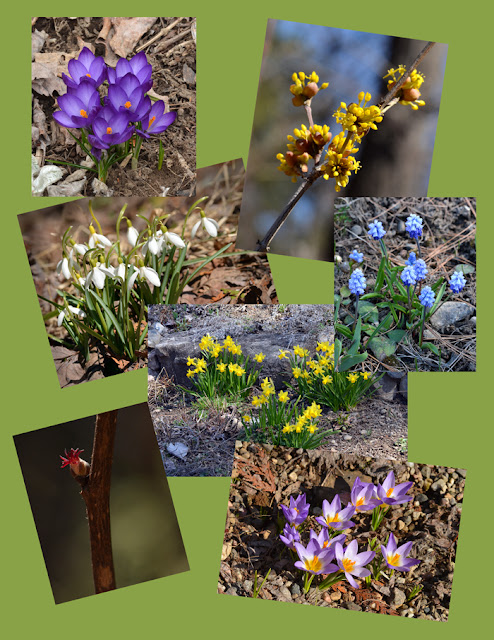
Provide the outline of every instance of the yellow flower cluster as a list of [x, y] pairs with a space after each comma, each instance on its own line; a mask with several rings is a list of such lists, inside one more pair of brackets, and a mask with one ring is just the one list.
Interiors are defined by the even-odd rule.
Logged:
[[[274, 384], [271, 378], [266, 377], [261, 384], [262, 395], [258, 396], [254, 396], [252, 400], [252, 405], [256, 408], [268, 402], [269, 396], [275, 394], [275, 389]], [[286, 402], [288, 399], [288, 392], [280, 392], [279, 396], [280, 402]]]
[[311, 159], [315, 159], [324, 147], [331, 139], [332, 135], [329, 129], [328, 125], [319, 125], [315, 124], [307, 128], [303, 123], [300, 129], [294, 129], [294, 135], [288, 135], [287, 152], [284, 154], [280, 153], [276, 156], [280, 163], [279, 170], [292, 177], [292, 181], [296, 181], [297, 177], [308, 172], [308, 163]]
[[281, 431], [284, 433], [292, 433], [290, 432], [300, 433], [305, 430], [312, 434], [318, 429], [317, 424], [316, 423], [322, 412], [321, 406], [313, 402], [303, 413], [298, 419], [295, 424], [286, 424]]
[[323, 83], [320, 87], [318, 86], [319, 76], [313, 71], [309, 76], [303, 72], [293, 73], [292, 78], [293, 83], [290, 87], [290, 91], [293, 95], [292, 102], [294, 106], [302, 106], [306, 102], [311, 100], [319, 91], [327, 88], [329, 83]]
[[187, 366], [191, 367], [187, 370], [187, 377], [192, 377], [196, 374], [206, 371], [207, 367], [207, 364], [204, 358], [194, 358], [188, 357], [187, 362]]
[[[403, 105], [410, 105], [413, 110], [417, 110], [421, 106], [425, 106], [425, 101], [419, 99], [421, 94], [420, 88], [425, 79], [423, 74], [414, 69], [408, 76], [405, 82], [396, 96], [401, 99], [398, 101]], [[387, 84], [388, 91], [392, 89], [403, 76], [406, 71], [406, 67], [403, 65], [399, 65], [397, 69], [389, 69], [387, 74], [382, 78], [385, 79], [389, 77]]]
[[223, 352], [227, 351], [234, 355], [238, 355], [242, 354], [242, 350], [241, 345], [234, 342], [230, 335], [226, 337], [222, 345], [208, 334], [203, 336], [199, 344], [200, 351], [206, 352], [216, 359]]
[[347, 106], [345, 102], [341, 102], [339, 107], [334, 116], [344, 131], [348, 131], [354, 134], [359, 141], [371, 129], [377, 130], [376, 123], [380, 123], [383, 119], [380, 108], [374, 105], [365, 106], [371, 99], [371, 93], [360, 92], [358, 96], [359, 103], [352, 103]]
[[360, 162], [355, 159], [354, 154], [360, 150], [356, 147], [351, 135], [341, 131], [333, 140], [327, 149], [323, 164], [320, 168], [324, 173], [323, 177], [327, 180], [332, 177], [335, 181], [335, 189], [337, 193], [348, 184], [352, 171], [355, 173], [361, 168]]

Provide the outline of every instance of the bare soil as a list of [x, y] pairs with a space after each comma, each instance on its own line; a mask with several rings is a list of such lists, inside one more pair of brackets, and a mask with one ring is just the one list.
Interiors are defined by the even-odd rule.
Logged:
[[[143, 49], [153, 68], [153, 83], [152, 92], [166, 103], [169, 110], [178, 112], [176, 120], [165, 132], [144, 142], [141, 149], [138, 168], [134, 170], [125, 162], [111, 166], [107, 183], [110, 193], [95, 192], [91, 182], [96, 175], [90, 171], [83, 172], [87, 180], [81, 191], [66, 195], [152, 196], [162, 196], [164, 189], [169, 188], [169, 195], [190, 196], [195, 194], [196, 158], [196, 92], [195, 81], [196, 61], [195, 18], [183, 17], [173, 26], [177, 19], [158, 17], [149, 28], [140, 26], [141, 18], [49, 18], [40, 17], [32, 19], [33, 45], [40, 43], [33, 54], [33, 152], [41, 166], [59, 163], [81, 164], [85, 157], [67, 130], [57, 125], [51, 116], [57, 108], [57, 97], [66, 91], [60, 73], [66, 72], [69, 59], [76, 56], [85, 45], [97, 55], [103, 56], [108, 65], [114, 67], [119, 57], [131, 57]], [[165, 151], [162, 169], [157, 168], [160, 138]], [[63, 180], [75, 172], [76, 168], [60, 164], [66, 171]], [[125, 27], [121, 20], [128, 20]]]

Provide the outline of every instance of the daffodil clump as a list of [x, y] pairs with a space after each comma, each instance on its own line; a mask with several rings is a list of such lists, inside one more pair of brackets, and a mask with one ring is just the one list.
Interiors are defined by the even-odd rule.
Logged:
[[[165, 224], [170, 215], [157, 208], [149, 219], [139, 215], [146, 225], [140, 232], [125, 214], [127, 204], [122, 208], [117, 218], [115, 234], [110, 237], [105, 236], [89, 202], [89, 208], [92, 220], [85, 239], [75, 239], [70, 227], [62, 237], [62, 256], [57, 266], [57, 273], [67, 281], [63, 289], [57, 291], [57, 300], [47, 300], [56, 309], [44, 318], [58, 316], [58, 325], [65, 328], [69, 336], [69, 340], [54, 339], [80, 351], [88, 361], [91, 347], [95, 342], [103, 344], [113, 356], [137, 360], [147, 334], [146, 312], [149, 304], [176, 303], [184, 288], [204, 266], [229, 248], [231, 243], [199, 263], [195, 260], [187, 260], [188, 245], [185, 235], [186, 222], [193, 211], [199, 210], [203, 221], [203, 213], [198, 204], [207, 198], [200, 198], [188, 211], [180, 233], [171, 232]], [[125, 219], [127, 233], [122, 237], [120, 228]]]
[[227, 398], [237, 401], [245, 401], [249, 395], [258, 378], [264, 357], [262, 353], [254, 355], [257, 366], [251, 366], [249, 357], [243, 355], [241, 345], [228, 336], [221, 342], [207, 334], [200, 339], [199, 346], [201, 357], [189, 357], [187, 361], [188, 370], [186, 375], [190, 380], [194, 388], [185, 390], [197, 397], [219, 398]]
[[297, 390], [300, 396], [329, 407], [334, 411], [347, 410], [355, 406], [369, 390], [373, 383], [379, 378], [369, 371], [342, 371], [335, 367], [335, 345], [328, 342], [318, 342], [315, 356], [311, 357], [308, 350], [296, 345], [289, 357], [294, 383], [289, 386], [293, 389]]
[[269, 442], [275, 445], [311, 449], [319, 446], [326, 435], [333, 431], [320, 431], [318, 425], [322, 411], [321, 407], [314, 402], [302, 411], [299, 405], [302, 399], [299, 395], [295, 400], [290, 400], [288, 391], [280, 391], [277, 395], [273, 381], [269, 378], [265, 378], [261, 385], [262, 393], [252, 398], [252, 406], [257, 412], [251, 410], [250, 414], [242, 416], [242, 421], [245, 429], [246, 439], [258, 442]]
[[[359, 150], [358, 145], [364, 136], [372, 130], [377, 130], [377, 125], [383, 121], [383, 112], [379, 106], [371, 104], [372, 97], [370, 93], [362, 91], [357, 95], [357, 102], [347, 104], [343, 101], [333, 116], [342, 129], [334, 137], [328, 124], [314, 124], [312, 120], [311, 101], [320, 90], [327, 88], [328, 82], [318, 86], [319, 78], [315, 71], [310, 74], [299, 72], [292, 75], [293, 83], [290, 87], [293, 106], [305, 106], [309, 120], [309, 128], [303, 124], [287, 137], [288, 141], [286, 152], [276, 154], [280, 164], [278, 169], [290, 177], [294, 183], [299, 177], [306, 178], [313, 169], [317, 170], [316, 178], [322, 176], [327, 180], [334, 179], [336, 192], [347, 186], [351, 176], [361, 168], [360, 162], [356, 160], [355, 155]], [[419, 89], [425, 79], [422, 74], [413, 69], [398, 95], [400, 105], [409, 105], [415, 110], [424, 105], [424, 101], [418, 99], [421, 95]], [[396, 84], [406, 71], [405, 66], [401, 65], [396, 69], [390, 69], [384, 78], [388, 78], [388, 91]]]

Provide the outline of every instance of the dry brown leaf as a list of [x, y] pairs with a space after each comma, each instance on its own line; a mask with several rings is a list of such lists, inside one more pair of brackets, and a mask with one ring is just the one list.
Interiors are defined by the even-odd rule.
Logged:
[[189, 85], [195, 85], [196, 83], [196, 73], [185, 63], [184, 62], [183, 69], [183, 77], [185, 82]]
[[34, 60], [35, 55], [41, 51], [48, 36], [45, 31], [41, 31], [36, 30], [32, 34], [32, 60]]
[[110, 44], [114, 52], [121, 57], [126, 58], [134, 49], [137, 43], [144, 34], [153, 26], [157, 19], [156, 17], [138, 17], [134, 18], [116, 17], [112, 17], [112, 22], [115, 32], [110, 41]]

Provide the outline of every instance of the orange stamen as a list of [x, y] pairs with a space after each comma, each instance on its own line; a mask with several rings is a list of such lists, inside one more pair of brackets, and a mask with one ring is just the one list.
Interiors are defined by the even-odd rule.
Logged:
[[353, 561], [348, 558], [344, 558], [342, 562], [345, 572], [351, 572], [356, 563], [356, 561]]
[[87, 77], [91, 78], [91, 74], [89, 73], [87, 73], [86, 76]]
[[388, 563], [393, 566], [399, 566], [400, 562], [400, 554], [397, 554], [397, 553], [393, 556], [388, 556], [387, 559]]
[[389, 497], [393, 494], [394, 488], [395, 487], [391, 487], [386, 493], [386, 496]]
[[151, 126], [154, 122], [156, 118], [154, 115], [149, 121], [149, 122], [148, 128], [152, 127]]
[[111, 127], [107, 127], [106, 133], [108, 134], [112, 134], [112, 129]]
[[311, 560], [307, 559], [306, 559], [304, 564], [307, 569], [315, 572], [319, 571], [322, 567], [322, 563], [321, 562], [317, 556], [314, 556]]
[[125, 108], [129, 109], [131, 106], [131, 102], [129, 101], [127, 101], [124, 105]]
[[83, 109], [81, 109], [80, 112], [80, 116], [86, 118], [88, 118], [87, 112]]

